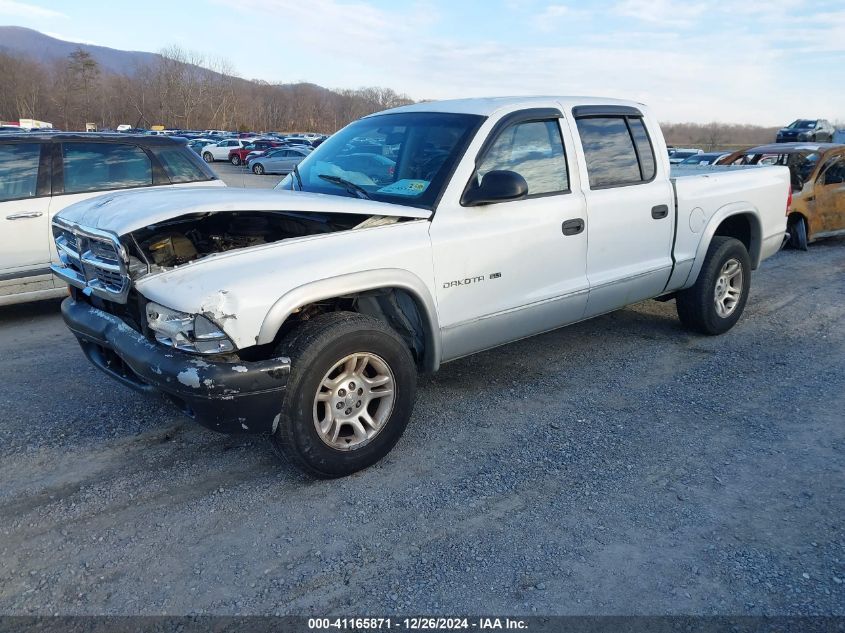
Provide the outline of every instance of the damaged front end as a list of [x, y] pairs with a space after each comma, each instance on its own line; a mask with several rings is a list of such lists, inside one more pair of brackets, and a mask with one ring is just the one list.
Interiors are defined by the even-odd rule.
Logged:
[[62, 302], [62, 315], [65, 322], [76, 336], [85, 355], [94, 365], [122, 384], [143, 393], [164, 393], [183, 411], [209, 429], [225, 433], [272, 433], [278, 423], [282, 400], [290, 369], [290, 360], [282, 357], [256, 361], [245, 361], [233, 356], [201, 357], [152, 342], [117, 316], [97, 307], [79, 297], [71, 297]]
[[276, 212], [252, 212], [239, 211], [200, 214], [182, 217], [135, 230], [125, 237], [129, 266], [134, 277], [163, 271], [202, 259], [214, 254], [275, 243], [280, 241], [397, 222], [397, 217], [362, 217], [357, 215], [341, 214]]
[[134, 289], [134, 281], [151, 274], [162, 273], [218, 253], [259, 246], [293, 238], [359, 227], [362, 218], [347, 215], [342, 223], [326, 218], [271, 213], [228, 212], [186, 216], [137, 229], [119, 238], [105, 230], [87, 228], [57, 217], [52, 225], [59, 258], [52, 271], [71, 286], [71, 296], [62, 303], [62, 315], [89, 360], [101, 370], [128, 387], [147, 393], [160, 391], [207, 428], [226, 433], [271, 433], [278, 419], [290, 366], [287, 358], [256, 358], [251, 354], [241, 354], [221, 326], [228, 319], [236, 319], [224, 289], [190, 314], [145, 299]]
[[[222, 432], [271, 433], [277, 424], [290, 368], [289, 359], [276, 356], [272, 345], [258, 345], [232, 335], [243, 308], [236, 298], [239, 288], [222, 286], [194, 301], [184, 301], [178, 283], [168, 284], [169, 272], [186, 269], [237, 250], [254, 252], [282, 242], [418, 219], [422, 213], [393, 216], [384, 212], [393, 206], [345, 199], [346, 211], [332, 212], [323, 196], [248, 195], [247, 201], [231, 194], [211, 197], [170, 192], [152, 195], [114, 196], [69, 207], [52, 221], [58, 259], [52, 268], [55, 275], [70, 285], [70, 297], [62, 303], [62, 315], [90, 362], [124, 385], [143, 392], [162, 392], [206, 427]], [[168, 291], [149, 298], [140, 292], [148, 282]], [[147, 214], [139, 212], [140, 202], [150, 203]], [[281, 202], [295, 210], [268, 208]], [[225, 197], [238, 198], [227, 203]]]

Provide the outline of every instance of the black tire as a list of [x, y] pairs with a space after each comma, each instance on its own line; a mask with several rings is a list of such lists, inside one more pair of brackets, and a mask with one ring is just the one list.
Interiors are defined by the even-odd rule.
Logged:
[[237, 155], [233, 155], [230, 160], [231, 164], [235, 166], [239, 166], [241, 164], [241, 160], [239, 156]]
[[[277, 354], [290, 357], [291, 370], [278, 426], [271, 439], [276, 452], [287, 461], [310, 475], [320, 478], [334, 478], [348, 475], [376, 463], [390, 451], [402, 435], [412, 412], [416, 389], [416, 367], [409, 349], [397, 333], [384, 323], [373, 318], [350, 312], [335, 312], [318, 316], [303, 323], [286, 336], [277, 348]], [[315, 397], [326, 374], [340, 361], [349, 355], [362, 352], [375, 354], [387, 364], [393, 374], [395, 398], [388, 417], [376, 435], [358, 448], [339, 451], [323, 441], [317, 431], [314, 419]]]
[[790, 248], [804, 251], [808, 251], [808, 241], [806, 221], [802, 215], [797, 215], [789, 218], [788, 227], [789, 239], [787, 244]]
[[263, 167], [260, 163], [257, 163], [253, 165], [252, 170], [254, 174], [258, 175], [262, 175], [266, 172], [265, 171]]
[[[711, 241], [702, 268], [694, 285], [677, 293], [676, 306], [679, 318], [686, 328], [707, 335], [717, 335], [729, 331], [740, 318], [746, 304], [750, 288], [751, 262], [746, 248], [742, 242], [732, 237], [714, 236]], [[724, 266], [731, 259], [737, 260], [741, 266], [742, 278], [740, 295], [731, 313], [725, 317], [719, 315], [716, 308], [715, 293], [720, 274]]]
[[206, 163], [213, 163], [214, 159], [213, 155], [209, 152], [205, 152], [204, 154], [203, 152], [203, 158]]

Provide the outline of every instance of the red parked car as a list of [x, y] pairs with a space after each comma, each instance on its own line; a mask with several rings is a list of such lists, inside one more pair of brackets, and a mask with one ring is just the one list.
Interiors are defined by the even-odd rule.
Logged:
[[233, 165], [237, 166], [243, 164], [246, 160], [246, 156], [252, 152], [259, 151], [265, 151], [272, 148], [284, 146], [283, 142], [272, 140], [257, 140], [240, 147], [229, 150], [228, 159]]

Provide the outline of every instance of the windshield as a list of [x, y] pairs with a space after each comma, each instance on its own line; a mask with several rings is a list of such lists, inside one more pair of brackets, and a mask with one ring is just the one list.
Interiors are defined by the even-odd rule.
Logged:
[[376, 115], [355, 122], [333, 135], [312, 152], [298, 165], [298, 173], [287, 177], [276, 187], [343, 196], [367, 197], [374, 200], [432, 209], [439, 197], [453, 168], [462, 155], [476, 130], [483, 120], [481, 116], [465, 114], [414, 112]]
[[812, 120], [796, 120], [787, 127], [790, 129], [811, 129], [815, 128], [816, 122]]
[[685, 159], [689, 157], [699, 155], [699, 152], [685, 151], [676, 151], [672, 153], [672, 158], [677, 159]]

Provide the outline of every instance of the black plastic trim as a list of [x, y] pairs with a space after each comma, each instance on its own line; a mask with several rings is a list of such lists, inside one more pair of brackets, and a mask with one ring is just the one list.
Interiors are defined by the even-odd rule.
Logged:
[[252, 361], [188, 354], [151, 341], [116, 316], [98, 309], [86, 302], [69, 297], [62, 302], [61, 310], [64, 321], [77, 338], [84, 353], [93, 364], [122, 384], [145, 393], [162, 392], [174, 399], [194, 415], [199, 423], [213, 430], [226, 433], [270, 433], [281, 408], [290, 370], [290, 360], [283, 357]]
[[575, 118], [614, 116], [614, 117], [623, 116], [643, 117], [643, 113], [638, 109], [632, 106], [610, 105], [585, 105], [583, 106], [576, 106], [572, 108], [572, 113]]
[[532, 108], [526, 109], [518, 110], [505, 115], [494, 125], [487, 138], [477, 153], [475, 160], [476, 167], [480, 164], [490, 148], [504, 130], [514, 124], [563, 118], [562, 112], [556, 108]]
[[41, 142], [41, 151], [40, 151], [36, 190], [36, 197], [45, 197], [51, 195], [51, 181], [52, 179], [51, 144]]
[[52, 270], [48, 267], [43, 267], [45, 268], [32, 269], [10, 273], [6, 273], [0, 274], [0, 281], [6, 281], [26, 278], [50, 274]]
[[62, 144], [58, 142], [53, 142], [51, 149], [52, 174], [51, 195], [55, 196], [64, 194], [64, 176], [62, 152]]

